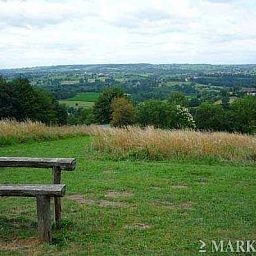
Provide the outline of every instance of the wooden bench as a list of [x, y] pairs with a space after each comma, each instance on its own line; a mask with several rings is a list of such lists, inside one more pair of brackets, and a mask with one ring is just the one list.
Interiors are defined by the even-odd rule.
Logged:
[[[73, 158], [39, 158], [17, 157], [0, 157], [0, 167], [23, 167], [46, 168], [52, 168], [53, 172], [53, 185], [1, 185], [2, 190], [0, 196], [35, 196], [37, 199], [37, 210], [40, 205], [49, 205], [45, 202], [50, 202], [50, 197], [54, 197], [54, 207], [56, 227], [60, 227], [61, 215], [61, 201], [60, 197], [64, 195], [65, 189], [65, 185], [59, 185], [61, 181], [61, 170], [70, 171], [74, 171], [76, 164], [76, 160]], [[43, 241], [50, 241], [50, 238], [41, 232], [42, 228], [39, 228], [40, 237], [41, 237]], [[46, 216], [46, 222], [45, 226], [48, 226], [47, 221], [48, 217]], [[42, 200], [42, 204], [39, 204], [38, 200]], [[42, 227], [43, 224], [38, 223], [38, 226]], [[41, 206], [43, 209], [49, 206]], [[45, 191], [40, 189], [44, 187]], [[40, 220], [44, 220], [43, 216]], [[50, 192], [46, 195], [47, 191]], [[40, 192], [42, 194], [37, 194]], [[6, 189], [9, 188], [9, 190]]]
[[37, 185], [0, 185], [0, 196], [17, 196], [32, 197], [36, 197], [37, 205], [38, 230], [40, 239], [43, 241], [50, 242], [52, 238], [51, 233], [51, 228], [50, 205], [50, 198], [54, 196], [58, 198], [64, 196], [65, 192], [65, 185], [60, 184], [48, 185], [40, 185], [42, 184]]

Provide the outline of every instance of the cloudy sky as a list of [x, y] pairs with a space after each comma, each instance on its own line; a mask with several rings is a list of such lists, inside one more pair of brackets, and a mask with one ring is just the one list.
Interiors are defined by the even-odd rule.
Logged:
[[20, 67], [65, 64], [119, 63], [136, 63], [140, 62], [159, 63], [216, 63], [220, 64], [229, 63], [256, 63], [256, 0], [50, 0], [0, 0], [0, 68]]

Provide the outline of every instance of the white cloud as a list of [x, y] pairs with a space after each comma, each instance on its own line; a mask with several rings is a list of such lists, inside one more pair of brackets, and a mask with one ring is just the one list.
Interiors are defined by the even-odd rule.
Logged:
[[10, 0], [0, 1], [0, 67], [16, 67], [42, 65], [88, 63], [123, 63], [140, 62], [163, 63], [251, 63], [256, 61], [256, 6], [249, 0], [165, 0], [79, 0], [74, 1], [70, 0], [55, 1], [45, 0]]

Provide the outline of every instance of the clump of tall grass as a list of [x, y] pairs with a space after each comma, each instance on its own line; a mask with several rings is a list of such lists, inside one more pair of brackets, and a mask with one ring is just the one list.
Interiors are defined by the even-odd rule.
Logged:
[[96, 126], [88, 126], [84, 125], [74, 126], [48, 126], [42, 123], [38, 122], [27, 121], [23, 122], [18, 122], [14, 120], [0, 120], [0, 145], [7, 145], [17, 143], [21, 143], [31, 141], [37, 141], [50, 140], [69, 137], [87, 135], [93, 135], [98, 133], [97, 130], [100, 129]]
[[129, 158], [154, 160], [194, 158], [205, 159], [213, 159], [237, 161], [256, 161], [256, 136], [252, 136], [232, 133], [218, 132], [203, 132], [184, 130], [164, 130], [148, 127], [144, 129], [135, 127], [129, 127], [125, 129], [119, 128], [104, 128], [100, 126], [93, 125], [61, 126], [48, 126], [39, 122], [33, 122], [29, 121], [23, 122], [19, 122], [12, 120], [0, 120], [0, 145], [7, 145], [17, 143], [22, 143], [32, 141], [38, 141], [51, 140], [77, 136], [89, 135], [94, 136], [93, 147], [99, 151], [108, 153], [111, 157], [120, 158]]
[[121, 158], [128, 157], [159, 160], [176, 158], [181, 159], [187, 158], [206, 159], [213, 159], [237, 161], [256, 161], [256, 136], [251, 136], [231, 133], [219, 132], [204, 132], [184, 130], [162, 130], [149, 127], [144, 129], [133, 127], [128, 127], [127, 129], [113, 128], [103, 129], [99, 131], [94, 141], [94, 148], [108, 153], [115, 157]]

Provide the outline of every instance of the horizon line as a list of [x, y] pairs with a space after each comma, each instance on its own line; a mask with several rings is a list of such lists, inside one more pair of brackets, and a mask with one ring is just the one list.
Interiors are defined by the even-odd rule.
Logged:
[[222, 66], [239, 66], [252, 65], [256, 65], [256, 63], [235, 63], [231, 64], [229, 63], [225, 63], [219, 64], [215, 63], [159, 63], [141, 62], [132, 62], [128, 63], [100, 63], [80, 64], [63, 64], [43, 65], [30, 66], [18, 67], [5, 67], [1, 68], [0, 66], [0, 70], [6, 70], [23, 69], [42, 68], [47, 67], [74, 66], [86, 66], [107, 65], [203, 65]]

